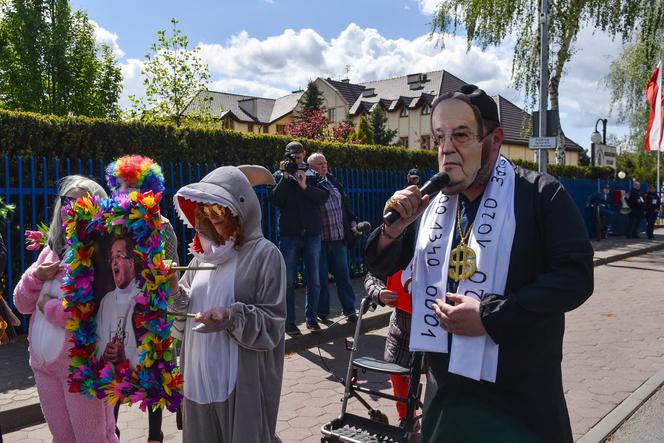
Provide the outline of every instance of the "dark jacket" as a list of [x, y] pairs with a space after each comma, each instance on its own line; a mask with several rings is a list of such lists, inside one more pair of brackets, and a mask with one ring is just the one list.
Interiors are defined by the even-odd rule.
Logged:
[[312, 170], [307, 169], [307, 187], [304, 191], [298, 184], [294, 177], [284, 178], [282, 172], [278, 171], [273, 174], [276, 185], [269, 190], [269, 198], [272, 204], [279, 208], [279, 236], [290, 236], [294, 237], [316, 235], [321, 234], [320, 205], [324, 203], [329, 196], [328, 191], [320, 187], [320, 176]]
[[658, 196], [656, 192], [648, 192], [644, 195], [645, 205], [645, 213], [651, 215], [655, 215], [659, 213], [661, 206], [661, 200], [659, 196]]
[[628, 205], [631, 210], [630, 216], [639, 218], [644, 216], [644, 210], [645, 208], [643, 196], [640, 191], [641, 190], [632, 189], [629, 194], [629, 196], [626, 200]]
[[[432, 401], [449, 405], [454, 395], [476, 399], [475, 404], [497, 404], [501, 413], [532, 434], [534, 441], [572, 442], [572, 434], [563, 391], [561, 368], [565, 313], [579, 307], [593, 292], [593, 254], [584, 223], [574, 203], [564, 189], [553, 177], [516, 167], [515, 208], [516, 229], [510, 259], [505, 295], [488, 294], [481, 300], [480, 315], [487, 333], [500, 347], [496, 383], [479, 382], [447, 372], [448, 354], [428, 354], [429, 376], [437, 387]], [[369, 272], [381, 275], [389, 274], [407, 265], [413, 255], [417, 232], [416, 223], [411, 224], [402, 240], [393, 242], [378, 255], [376, 249], [379, 230], [374, 231], [367, 242], [366, 262]], [[478, 428], [470, 422], [456, 424], [455, 429], [471, 434], [462, 441], [479, 441], [472, 438], [485, 436], [486, 428]], [[450, 441], [461, 441], [451, 436]], [[499, 424], [501, 418], [494, 417]]]
[[353, 221], [357, 222], [357, 217], [353, 214], [352, 202], [349, 196], [345, 192], [343, 187], [336, 177], [328, 173], [325, 179], [329, 181], [334, 187], [338, 189], [341, 195], [341, 202], [343, 215], [344, 235], [344, 241], [350, 249], [355, 243], [356, 237], [351, 230], [351, 224]]

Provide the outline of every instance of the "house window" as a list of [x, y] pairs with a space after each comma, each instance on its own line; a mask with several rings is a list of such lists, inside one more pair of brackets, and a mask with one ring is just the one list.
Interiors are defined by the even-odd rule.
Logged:
[[401, 108], [400, 113], [400, 117], [408, 117], [409, 113], [409, 111], [408, 109], [405, 105]]
[[430, 140], [430, 136], [428, 135], [422, 135], [420, 139], [420, 148], [423, 149], [430, 149], [431, 147]]
[[432, 111], [431, 105], [430, 103], [426, 103], [423, 108], [422, 113], [423, 115], [427, 115], [431, 114], [431, 109]]
[[269, 126], [267, 125], [263, 125], [262, 128], [262, 132], [267, 134], [268, 132], [269, 134]]
[[399, 144], [404, 147], [408, 147], [408, 137], [399, 137]]
[[253, 132], [254, 130], [254, 125], [250, 123], [247, 126], [247, 132]]
[[278, 125], [280, 124], [276, 125], [276, 133], [284, 135], [285, 133], [285, 125]]
[[232, 130], [234, 129], [234, 120], [230, 118], [226, 118], [224, 121], [224, 128]]
[[328, 116], [329, 120], [333, 122], [336, 121], [336, 108], [332, 108], [328, 110]]

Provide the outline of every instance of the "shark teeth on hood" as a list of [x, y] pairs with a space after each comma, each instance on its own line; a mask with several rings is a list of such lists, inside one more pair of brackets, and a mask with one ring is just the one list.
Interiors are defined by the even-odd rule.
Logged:
[[232, 202], [221, 197], [203, 193], [195, 189], [185, 186], [176, 193], [173, 198], [176, 209], [179, 217], [188, 227], [193, 229], [195, 228], [190, 221], [188, 216], [182, 208], [179, 199], [182, 198], [182, 199], [190, 202], [208, 204], [218, 204], [227, 208], [231, 211], [232, 215], [237, 216], [238, 214], [234, 207]]

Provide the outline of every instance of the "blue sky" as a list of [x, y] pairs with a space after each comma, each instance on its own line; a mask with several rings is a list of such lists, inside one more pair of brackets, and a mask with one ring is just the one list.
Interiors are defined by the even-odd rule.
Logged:
[[[444, 69], [468, 82], [476, 83], [491, 94], [499, 94], [521, 106], [524, 96], [510, 87], [512, 42], [508, 40], [499, 47], [482, 51], [476, 47], [467, 52], [464, 35], [446, 35], [444, 49], [429, 38], [431, 14], [439, 0], [338, 0], [334, 2], [283, 0], [205, 1], [186, 2], [172, 0], [96, 1], [71, 0], [73, 8], [87, 10], [90, 17], [97, 25], [97, 40], [114, 45], [124, 76], [123, 106], [128, 106], [128, 94], [142, 94], [140, 69], [145, 55], [156, 38], [156, 30], [168, 28], [170, 17], [176, 17], [192, 46], [200, 46], [203, 59], [210, 67], [211, 79], [210, 89], [267, 97], [276, 97], [305, 86], [308, 80], [317, 77], [343, 78], [348, 64], [350, 81], [360, 82], [420, 72]], [[561, 119], [566, 135], [585, 148], [589, 148], [589, 139], [598, 118], [609, 118], [608, 133], [620, 136], [628, 130], [616, 122], [616, 113], [609, 115], [609, 94], [600, 81], [608, 72], [608, 63], [620, 53], [621, 44], [589, 28], [583, 28], [575, 45], [576, 52], [561, 85]]]

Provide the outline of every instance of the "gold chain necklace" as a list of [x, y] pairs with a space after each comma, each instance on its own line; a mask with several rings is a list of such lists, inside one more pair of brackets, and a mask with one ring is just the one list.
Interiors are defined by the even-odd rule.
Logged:
[[450, 254], [448, 276], [456, 282], [467, 280], [476, 272], [476, 266], [475, 259], [476, 255], [473, 249], [466, 245], [472, 229], [473, 224], [471, 222], [464, 235], [461, 226], [461, 205], [459, 201], [457, 208], [457, 227], [460, 238], [459, 244], [453, 249]]

